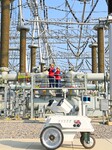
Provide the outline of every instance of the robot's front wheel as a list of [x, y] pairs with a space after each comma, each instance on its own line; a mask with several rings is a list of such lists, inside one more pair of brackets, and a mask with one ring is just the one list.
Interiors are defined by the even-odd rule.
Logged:
[[40, 140], [43, 146], [48, 149], [51, 150], [58, 149], [56, 148], [60, 147], [63, 142], [63, 133], [62, 132], [58, 127], [54, 126], [47, 126], [47, 127], [43, 129], [40, 136]]
[[88, 142], [84, 140], [83, 136], [81, 136], [80, 141], [83, 146], [87, 149], [90, 149], [94, 147], [95, 145], [95, 138], [92, 136], [89, 137], [90, 140]]

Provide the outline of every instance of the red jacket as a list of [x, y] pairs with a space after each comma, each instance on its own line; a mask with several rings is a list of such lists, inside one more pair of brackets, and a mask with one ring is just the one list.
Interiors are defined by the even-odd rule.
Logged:
[[49, 68], [48, 72], [49, 70], [49, 77], [54, 77], [54, 75], [55, 69], [51, 67], [52, 68]]
[[61, 76], [60, 72], [61, 74], [60, 70], [56, 70], [55, 75], [55, 79], [57, 80], [61, 80]]

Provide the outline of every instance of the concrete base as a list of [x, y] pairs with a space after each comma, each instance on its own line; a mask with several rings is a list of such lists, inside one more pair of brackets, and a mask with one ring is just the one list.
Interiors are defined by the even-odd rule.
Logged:
[[[45, 149], [41, 144], [39, 139], [37, 138], [35, 139], [0, 139], [0, 150], [45, 150]], [[85, 150], [85, 149], [80, 142], [80, 140], [78, 139], [74, 139], [74, 141], [72, 142], [64, 142], [60, 148], [57, 149], [59, 150]], [[100, 150], [98, 149], [105, 150], [112, 150], [112, 139], [96, 139], [96, 144], [94, 148], [91, 149], [94, 150]]]

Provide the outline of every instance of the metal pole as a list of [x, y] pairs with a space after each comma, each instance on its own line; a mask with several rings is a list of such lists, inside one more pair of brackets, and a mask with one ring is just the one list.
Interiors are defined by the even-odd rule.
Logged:
[[112, 0], [108, 0], [108, 17], [109, 27], [108, 31], [109, 35], [109, 57], [110, 71], [110, 108], [111, 122], [112, 120], [112, 67], [111, 63], [112, 51]]
[[34, 78], [32, 74], [31, 79], [31, 119], [35, 118], [34, 117], [34, 107], [33, 94], [33, 85], [34, 83], [33, 78]]
[[18, 28], [20, 26], [24, 26], [24, 22], [22, 10], [22, 0], [18, 0], [19, 11], [18, 16]]
[[109, 57], [110, 71], [110, 112], [112, 116], [112, 67], [111, 63], [112, 51], [112, 23], [110, 23], [109, 26]]
[[4, 99], [4, 117], [7, 117], [7, 92], [8, 88], [6, 84], [5, 86]]
[[[35, 19], [37, 23], [37, 31], [39, 37], [40, 35], [40, 23], [38, 22], [39, 18], [38, 9], [38, 3], [39, 2], [35, 1], [35, 5], [37, 8], [35, 11], [35, 16], [36, 14]], [[40, 64], [42, 61], [42, 55], [41, 46], [40, 39], [38, 39], [39, 52], [40, 58]]]

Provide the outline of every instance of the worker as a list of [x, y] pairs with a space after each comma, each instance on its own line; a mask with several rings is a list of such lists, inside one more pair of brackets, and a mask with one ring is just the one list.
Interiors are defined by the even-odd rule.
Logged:
[[61, 72], [59, 67], [57, 67], [54, 75], [55, 75], [55, 77], [56, 87], [60, 87], [61, 81]]
[[50, 68], [48, 69], [49, 75], [48, 74], [49, 80], [49, 87], [54, 87], [54, 75], [55, 71], [54, 64], [50, 64]]

